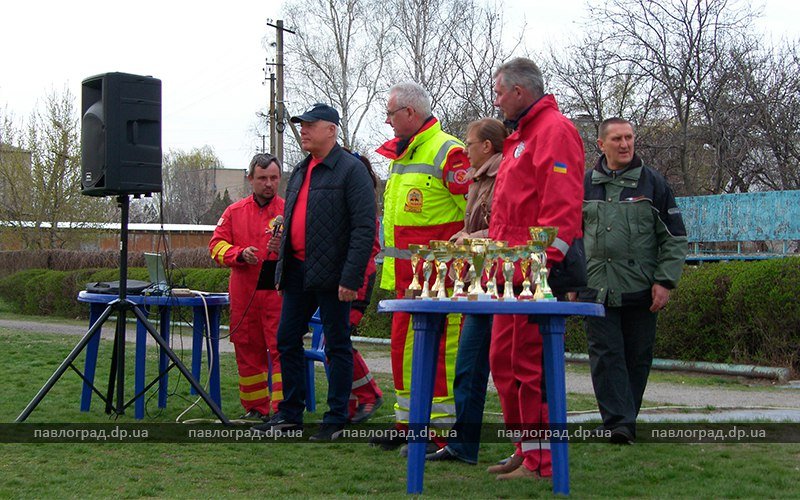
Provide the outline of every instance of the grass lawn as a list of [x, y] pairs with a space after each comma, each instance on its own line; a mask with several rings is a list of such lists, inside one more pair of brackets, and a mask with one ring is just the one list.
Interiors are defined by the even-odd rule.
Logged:
[[[252, 442], [230, 443], [103, 443], [0, 444], [0, 498], [81, 497], [148, 497], [219, 498], [339, 496], [405, 498], [406, 461], [395, 452], [385, 452], [361, 443], [324, 444]], [[643, 444], [621, 447], [598, 443], [577, 443], [570, 445], [571, 489], [574, 497], [797, 497], [797, 478], [800, 471], [800, 446], [792, 444]], [[78, 337], [0, 329], [5, 354], [0, 376], [0, 423], [12, 423], [76, 343]], [[437, 498], [515, 498], [551, 495], [549, 481], [497, 482], [484, 469], [512, 451], [510, 443], [484, 443], [478, 467], [457, 463], [433, 463], [426, 465], [425, 496]], [[132, 408], [115, 420], [104, 413], [101, 401], [95, 396], [91, 411], [82, 414], [79, 409], [81, 379], [69, 369], [26, 421], [30, 423], [135, 423]], [[170, 371], [170, 395], [166, 409], [157, 409], [156, 398], [148, 396], [146, 423], [172, 422], [194, 400], [179, 372]], [[223, 408], [231, 418], [240, 413], [234, 355], [226, 353], [221, 358]], [[377, 375], [387, 401], [372, 422], [391, 424], [393, 399], [389, 375]], [[102, 341], [96, 379], [99, 390], [105, 391], [112, 343]], [[569, 410], [590, 410], [596, 406], [592, 397], [568, 395]], [[318, 414], [306, 416], [309, 423], [319, 419], [324, 408], [324, 376], [318, 372], [317, 396]], [[499, 406], [496, 394], [488, 395], [487, 421], [499, 421]], [[126, 390], [130, 398], [133, 385], [133, 347], [128, 345]], [[210, 411], [203, 407], [190, 411], [184, 418], [210, 418]], [[149, 351], [148, 377], [156, 376], [156, 349]], [[76, 366], [82, 367], [82, 355]]]

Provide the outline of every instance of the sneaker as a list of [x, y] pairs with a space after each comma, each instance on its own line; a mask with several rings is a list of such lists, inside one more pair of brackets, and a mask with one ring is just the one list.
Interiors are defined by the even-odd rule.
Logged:
[[367, 403], [359, 404], [355, 413], [351, 420], [352, 423], [357, 424], [363, 422], [367, 420], [381, 407], [383, 403], [383, 397], [379, 397], [372, 403]]
[[332, 441], [337, 439], [341, 436], [345, 426], [344, 424], [322, 423], [320, 426], [320, 430], [309, 438], [310, 441]]
[[476, 465], [477, 462], [468, 461], [460, 457], [453, 453], [451, 449], [447, 445], [433, 453], [427, 453], [425, 457], [426, 461], [460, 461], [472, 465]]
[[259, 410], [251, 409], [239, 417], [238, 420], [250, 421], [254, 421], [265, 422], [269, 420], [269, 415], [262, 414]]
[[379, 437], [374, 437], [370, 439], [370, 445], [378, 447], [385, 451], [393, 450], [406, 443], [406, 438], [400, 435], [396, 429], [393, 428], [386, 431], [386, 437], [383, 436]]
[[253, 426], [250, 428], [255, 432], [262, 434], [279, 435], [291, 431], [303, 431], [303, 426], [302, 422], [295, 422], [287, 420], [284, 416], [279, 413], [277, 413], [265, 423]]
[[[426, 457], [430, 454], [436, 453], [439, 449], [437, 444], [429, 441], [426, 445], [426, 451], [425, 449]], [[408, 457], [408, 444], [403, 444], [400, 449], [399, 453], [401, 457], [406, 458]]]

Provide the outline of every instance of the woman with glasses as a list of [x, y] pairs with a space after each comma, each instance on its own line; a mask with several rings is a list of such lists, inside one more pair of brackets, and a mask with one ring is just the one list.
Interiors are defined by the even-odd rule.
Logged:
[[[465, 315], [456, 360], [454, 387], [456, 410], [456, 422], [453, 427], [457, 432], [457, 437], [449, 439], [447, 446], [425, 457], [429, 460], [459, 460], [471, 464], [477, 464], [481, 427], [489, 374], [489, 352], [492, 324], [492, 315]], [[508, 132], [502, 122], [493, 118], [484, 118], [470, 123], [467, 128], [466, 141], [466, 151], [470, 161], [468, 177], [472, 182], [469, 188], [463, 229], [449, 238], [457, 244], [462, 244], [465, 238], [487, 238], [495, 179], [501, 159], [502, 146]]]

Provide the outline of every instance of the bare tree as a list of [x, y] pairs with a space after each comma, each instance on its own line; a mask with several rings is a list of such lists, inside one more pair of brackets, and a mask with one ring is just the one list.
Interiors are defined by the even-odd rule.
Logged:
[[359, 133], [365, 125], [379, 92], [385, 85], [385, 71], [392, 45], [388, 17], [380, 15], [382, 3], [375, 0], [313, 0], [287, 2], [284, 6], [290, 25], [296, 26], [296, 35], [286, 38], [286, 62], [289, 76], [287, 83], [290, 105], [298, 113], [314, 102], [327, 102], [341, 112], [341, 140], [344, 147], [361, 149], [366, 141], [359, 140]]
[[469, 120], [496, 114], [492, 105], [492, 70], [520, 45], [521, 35], [507, 44], [502, 35], [503, 20], [499, 7], [472, 0], [450, 0], [442, 3], [429, 0], [391, 0], [387, 2], [372, 0], [314, 0], [310, 3], [291, 2], [285, 5], [290, 24], [297, 27], [297, 36], [287, 37], [286, 50], [287, 78], [292, 104], [304, 106], [318, 100], [326, 100], [342, 111], [341, 133], [343, 145], [363, 151], [377, 146], [372, 140], [360, 138], [359, 133], [375, 125], [382, 116], [378, 103], [392, 84], [407, 79], [417, 81], [430, 92], [434, 111], [451, 133], [462, 135]]
[[777, 190], [800, 189], [800, 55], [796, 41], [791, 43], [785, 42], [781, 47], [765, 51], [758, 60], [738, 60], [740, 73], [745, 77], [744, 94], [753, 104], [752, 116], [759, 141], [751, 148], [752, 163], [762, 166], [757, 177], [758, 187]]
[[[24, 133], [17, 136], [19, 140], [17, 154], [4, 157], [0, 171], [3, 181], [2, 218], [15, 228], [19, 238], [25, 248], [62, 248], [74, 244], [81, 236], [79, 231], [65, 231], [64, 224], [79, 228], [93, 222], [105, 222], [113, 219], [113, 205], [109, 200], [81, 195], [80, 182], [81, 171], [80, 164], [78, 122], [74, 97], [67, 89], [60, 93], [53, 92], [45, 98], [43, 108], [33, 111]], [[11, 124], [5, 122], [6, 135]]]
[[667, 170], [677, 169], [676, 191], [683, 194], [695, 194], [708, 189], [701, 180], [708, 178], [709, 172], [702, 171], [697, 161], [698, 125], [709, 117], [709, 113], [703, 111], [704, 96], [712, 79], [724, 73], [718, 69], [725, 60], [727, 41], [738, 39], [740, 33], [747, 32], [755, 14], [748, 5], [722, 0], [612, 0], [599, 7], [591, 7], [590, 12], [596, 23], [608, 33], [607, 43], [613, 47], [619, 62], [629, 66], [637, 77], [654, 83], [657, 93], [649, 112], [650, 119], [655, 122], [666, 123], [672, 120], [675, 124], [675, 133], [668, 136], [672, 139], [668, 156], [676, 163], [667, 166]]
[[170, 150], [164, 157], [162, 176], [163, 180], [163, 193], [153, 196], [152, 203], [160, 204], [158, 208], [152, 207], [148, 213], [162, 213], [162, 222], [171, 223], [204, 224], [211, 220], [216, 221], [220, 214], [209, 215], [217, 197], [215, 182], [216, 177], [215, 170], [221, 168], [221, 162], [209, 145], [186, 152], [179, 150]]

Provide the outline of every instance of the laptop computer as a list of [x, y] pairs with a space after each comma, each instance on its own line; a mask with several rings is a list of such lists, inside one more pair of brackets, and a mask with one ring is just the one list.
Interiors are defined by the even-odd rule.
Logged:
[[146, 264], [148, 271], [151, 284], [147, 291], [151, 294], [155, 295], [160, 294], [168, 294], [171, 288], [165, 269], [163, 255], [160, 253], [155, 253], [145, 252], [144, 255]]

